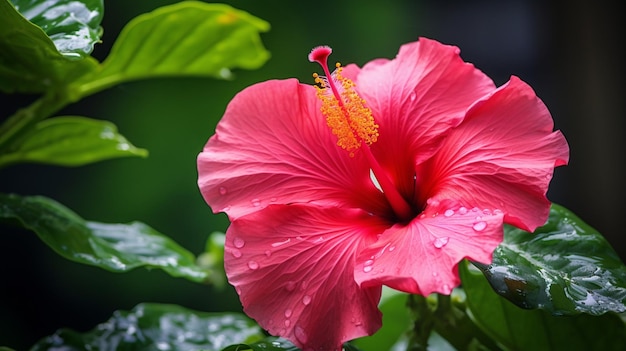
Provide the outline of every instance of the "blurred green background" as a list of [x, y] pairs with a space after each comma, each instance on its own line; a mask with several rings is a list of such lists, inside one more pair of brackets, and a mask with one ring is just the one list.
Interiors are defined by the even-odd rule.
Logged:
[[[400, 45], [424, 36], [461, 47], [461, 55], [502, 85], [513, 73], [528, 82], [551, 110], [557, 128], [563, 131], [571, 146], [571, 165], [557, 169], [549, 194], [550, 199], [569, 208], [606, 236], [624, 260], [626, 256], [626, 240], [623, 235], [624, 189], [624, 74], [621, 26], [624, 14], [616, 8], [579, 0], [568, 2], [566, 6], [540, 1], [355, 1], [267, 1], [223, 1], [270, 22], [272, 29], [261, 37], [273, 56], [259, 71], [237, 71], [233, 82], [204, 79], [156, 79], [121, 85], [87, 98], [60, 112], [113, 121], [131, 142], [150, 151], [149, 159], [120, 159], [74, 169], [35, 165], [21, 165], [0, 171], [0, 191], [51, 196], [88, 219], [103, 222], [128, 222], [137, 219], [168, 235], [197, 255], [202, 251], [208, 235], [215, 230], [225, 231], [228, 223], [223, 215], [212, 215], [197, 190], [195, 158], [210, 137], [229, 100], [244, 87], [266, 79], [295, 77], [312, 84], [311, 73], [319, 69], [306, 60], [311, 47], [324, 44], [334, 47], [333, 60], [361, 65], [376, 57], [394, 57]], [[0, 227], [0, 344], [22, 350], [62, 326], [84, 331], [107, 319], [115, 309], [130, 309], [139, 302], [174, 303], [204, 311], [240, 310], [240, 306], [233, 288], [217, 289], [169, 277], [159, 271], [138, 270], [127, 274], [116, 274], [66, 261], [42, 244], [32, 232]], [[103, 44], [98, 45], [92, 54], [102, 61], [122, 28], [132, 17], [176, 1], [105, 1]], [[20, 106], [26, 105], [33, 97], [0, 95], [3, 119]]]

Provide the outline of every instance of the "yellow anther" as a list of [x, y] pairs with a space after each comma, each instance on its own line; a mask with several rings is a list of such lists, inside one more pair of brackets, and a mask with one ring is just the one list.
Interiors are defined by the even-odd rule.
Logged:
[[338, 138], [337, 145], [349, 152], [352, 157], [355, 151], [361, 147], [363, 143], [370, 145], [376, 141], [378, 137], [378, 126], [375, 122], [371, 111], [366, 105], [365, 100], [360, 97], [355, 90], [355, 84], [349, 79], [342, 76], [342, 69], [340, 63], [336, 64], [337, 69], [332, 78], [339, 87], [338, 91], [328, 91], [333, 87], [327, 87], [322, 78], [316, 76], [317, 90], [317, 96], [322, 102], [321, 112], [326, 118], [327, 125], [331, 128], [332, 133]]

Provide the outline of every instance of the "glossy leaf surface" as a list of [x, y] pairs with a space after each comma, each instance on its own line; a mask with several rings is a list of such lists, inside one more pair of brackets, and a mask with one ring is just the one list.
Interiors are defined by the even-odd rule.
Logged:
[[483, 331], [506, 349], [513, 350], [612, 350], [616, 351], [623, 350], [626, 343], [626, 329], [624, 323], [616, 314], [610, 313], [599, 316], [584, 314], [572, 316], [554, 316], [546, 311], [522, 309], [494, 292], [485, 278], [479, 270], [471, 270], [467, 262], [463, 262], [458, 266], [467, 298], [467, 306], [470, 316]]
[[37, 124], [9, 148], [9, 152], [0, 156], [0, 167], [9, 163], [31, 162], [67, 166], [78, 166], [108, 159], [133, 156], [139, 156], [144, 157], [148, 154], [147, 150], [137, 148], [119, 134], [115, 125], [110, 122], [74, 116], [66, 116], [43, 120]]
[[35, 351], [44, 350], [120, 350], [124, 351], [135, 350], [171, 350], [182, 351], [213, 350], [217, 351], [230, 344], [260, 339], [262, 336], [260, 328], [252, 321], [240, 313], [211, 313], [194, 311], [176, 305], [156, 304], [145, 303], [137, 306], [130, 311], [116, 311], [108, 321], [100, 324], [86, 334], [67, 329], [62, 329], [38, 342], [31, 350]]
[[194, 256], [169, 238], [140, 222], [134, 222], [127, 224], [109, 224], [86, 221], [66, 207], [51, 199], [39, 196], [24, 196], [0, 194], [0, 218], [16, 219], [26, 228], [35, 232], [46, 244], [63, 257], [81, 263], [95, 266], [114, 272], [124, 272], [140, 267], [161, 269], [172, 276], [185, 278], [197, 282], [208, 282], [211, 272], [196, 265]]
[[78, 60], [71, 60], [58, 51], [54, 43], [41, 28], [30, 22], [17, 11], [9, 0], [0, 0], [0, 91], [7, 93], [19, 92], [28, 93], [41, 93], [74, 80], [86, 73], [95, 70], [98, 64], [96, 60], [90, 57]]
[[42, 29], [52, 40], [59, 52], [69, 58], [78, 58], [89, 55], [92, 51], [95, 43], [100, 42], [101, 23], [104, 9], [103, 0], [11, 0], [18, 11], [27, 19]]
[[547, 223], [531, 234], [510, 226], [506, 227], [504, 241], [494, 252], [492, 265], [487, 266], [479, 265], [495, 290], [522, 308], [540, 308], [555, 314], [569, 315], [583, 312], [598, 315], [608, 312], [622, 312], [626, 310], [626, 268], [615, 252], [601, 235], [568, 210], [558, 205], [553, 205]]
[[259, 32], [269, 31], [269, 24], [247, 13], [222, 4], [210, 4], [194, 1], [183, 1], [136, 17], [123, 29], [113, 46], [110, 54], [102, 64], [102, 70], [95, 75], [86, 77], [80, 81], [80, 95], [85, 95], [125, 81], [164, 76], [202, 76], [226, 79], [231, 77], [231, 68], [239, 68], [252, 69], [260, 67], [270, 56], [261, 43]]

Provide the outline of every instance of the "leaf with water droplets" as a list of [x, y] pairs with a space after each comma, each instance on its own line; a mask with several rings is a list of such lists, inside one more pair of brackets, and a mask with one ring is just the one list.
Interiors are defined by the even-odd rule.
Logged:
[[38, 123], [20, 138], [7, 146], [9, 150], [0, 156], [0, 167], [15, 163], [41, 163], [65, 166], [79, 166], [109, 159], [125, 157], [147, 157], [147, 150], [138, 148], [133, 145], [123, 136], [119, 134], [115, 125], [107, 121], [98, 120], [75, 116], [63, 116], [44, 120]]
[[172, 276], [185, 278], [192, 281], [201, 283], [210, 281], [212, 277], [212, 270], [196, 265], [194, 256], [169, 238], [140, 222], [125, 224], [109, 224], [86, 221], [66, 207], [51, 199], [38, 196], [26, 196], [0, 194], [0, 219], [13, 219], [19, 221], [22, 226], [35, 232], [41, 240], [62, 256], [70, 260], [116, 272], [126, 272], [139, 267], [161, 269]]
[[557, 315], [568, 315], [582, 313], [598, 315], [608, 312], [626, 312], [626, 267], [605, 239], [596, 231], [568, 210], [558, 205], [553, 205], [547, 223], [532, 234], [506, 225], [504, 242], [495, 250], [492, 264], [488, 266], [476, 264], [483, 272], [496, 292], [523, 308], [540, 308]]
[[[272, 337], [268, 337], [263, 340], [248, 344], [239, 344], [231, 345], [221, 350], [222, 351], [299, 351], [301, 350], [289, 341], [283, 338]], [[342, 350], [349, 351], [360, 351], [360, 349], [349, 343], [345, 343]]]
[[90, 331], [82, 333], [67, 329], [62, 329], [38, 342], [31, 350], [35, 351], [46, 350], [84, 350], [88, 349], [99, 350], [219, 350], [233, 343], [249, 342], [261, 339], [263, 335], [261, 329], [250, 319], [239, 313], [211, 313], [195, 311], [175, 305], [146, 303], [138, 305], [130, 311], [116, 311], [108, 321], [100, 324]]
[[523, 309], [513, 304], [493, 291], [484, 276], [467, 262], [463, 261], [459, 265], [459, 270], [466, 296], [468, 314], [477, 326], [503, 348], [507, 350], [552, 350], [585, 351], [589, 350], [622, 351], [626, 342], [625, 325], [618, 315], [612, 313], [596, 316], [585, 314], [566, 316], [555, 316], [546, 311], [537, 309], [533, 310]]

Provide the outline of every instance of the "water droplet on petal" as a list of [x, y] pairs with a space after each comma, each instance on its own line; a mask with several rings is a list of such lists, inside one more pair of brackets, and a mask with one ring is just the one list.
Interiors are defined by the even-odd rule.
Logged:
[[306, 333], [302, 327], [298, 326], [296, 326], [294, 330], [295, 338], [303, 344], [306, 344], [308, 340], [308, 337]]
[[251, 204], [255, 207], [259, 207], [261, 205], [261, 201], [258, 199], [256, 198], [251, 200]]
[[240, 258], [242, 255], [241, 251], [237, 249], [232, 249], [231, 252], [232, 256], [236, 258]]
[[286, 290], [289, 291], [293, 291], [296, 287], [296, 282], [292, 281], [288, 281], [285, 286]]
[[453, 215], [454, 215], [454, 210], [450, 209], [449, 209], [445, 211], [444, 214], [445, 217], [449, 217]]
[[415, 92], [411, 92], [410, 95], [410, 99], [411, 101], [415, 101], [416, 99], [416, 94]]
[[302, 281], [301, 284], [300, 289], [304, 291], [304, 289], [305, 291], [308, 285], [308, 282], [305, 280], [306, 281]]
[[259, 264], [255, 261], [250, 261], [248, 262], [248, 266], [251, 270], [255, 270], [259, 268]]
[[388, 250], [390, 252], [391, 252], [395, 250], [395, 245], [394, 247], [393, 245], [389, 247]]
[[290, 318], [292, 316], [293, 312], [291, 309], [286, 309], [284, 313], [284, 315], [286, 318]]
[[277, 198], [273, 197], [270, 199], [270, 202], [276, 202], [277, 200]]
[[372, 272], [373, 267], [371, 266], [364, 266], [363, 271], [366, 273], [370, 272], [371, 270]]
[[237, 237], [233, 240], [233, 245], [237, 248], [241, 248], [245, 245], [245, 241], [241, 238]]
[[437, 207], [435, 206], [439, 206], [440, 202], [441, 201], [431, 198], [430, 198], [426, 200], [427, 204], [427, 205]]
[[448, 243], [449, 239], [449, 237], [437, 237], [433, 244], [436, 248], [440, 249], [444, 247]]
[[302, 302], [304, 305], [308, 305], [310, 304], [312, 300], [311, 296], [307, 295], [305, 295], [302, 300]]
[[459, 213], [459, 214], [463, 215], [467, 213], [468, 211], [469, 210], [465, 207], [460, 207], [458, 211]]
[[276, 242], [271, 244], [272, 247], [277, 247], [288, 243], [292, 240], [289, 238], [285, 239], [287, 240]]
[[476, 231], [482, 231], [487, 227], [487, 223], [483, 221], [479, 221], [481, 222], [477, 222], [473, 225], [473, 229]]
[[271, 255], [271, 251], [270, 250], [266, 250], [265, 253], [266, 257], [270, 257]]
[[290, 320], [285, 320], [284, 323], [285, 327], [289, 327], [291, 323]]
[[222, 187], [219, 188], [219, 192], [221, 195], [225, 195], [227, 194], [227, 190], [226, 188], [222, 186]]
[[369, 260], [368, 260], [363, 264], [366, 266], [370, 266], [375, 262], [371, 259]]
[[443, 291], [441, 291], [445, 294], [450, 294], [451, 290], [450, 286], [448, 284], [444, 284], [442, 288]]

